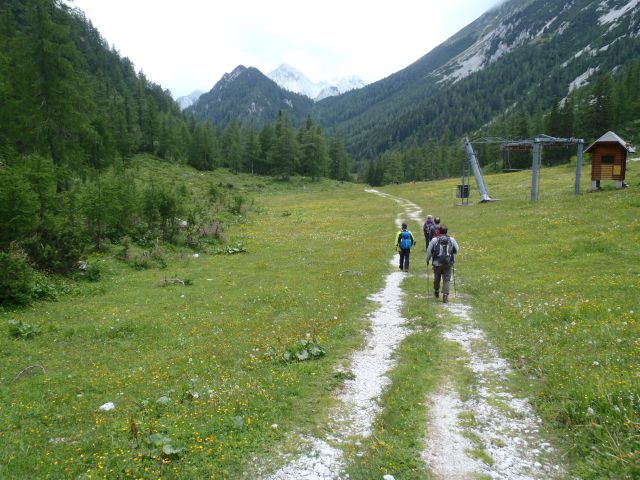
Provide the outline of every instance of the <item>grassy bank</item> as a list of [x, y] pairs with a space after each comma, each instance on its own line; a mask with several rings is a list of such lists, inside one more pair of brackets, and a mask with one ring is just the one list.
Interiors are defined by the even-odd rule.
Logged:
[[[631, 188], [573, 195], [574, 168], [564, 167], [542, 170], [540, 200], [536, 203], [529, 202], [531, 172], [487, 176], [485, 180], [490, 194], [500, 202], [465, 207], [455, 206], [455, 181], [387, 187], [384, 191], [406, 197], [423, 207], [426, 213], [440, 215], [460, 244], [462, 251], [456, 267], [457, 288], [469, 296], [475, 315], [495, 343], [520, 373], [522, 393], [528, 396], [559, 438], [559, 445], [578, 478], [637, 478], [640, 473], [640, 319], [637, 293], [640, 286], [640, 218], [640, 179], [637, 164], [631, 164], [628, 180]], [[583, 193], [588, 189], [588, 178], [583, 178]]]
[[[255, 209], [228, 229], [229, 243], [242, 242], [247, 252], [233, 255], [209, 255], [177, 249], [165, 251], [166, 268], [137, 271], [106, 254], [90, 259], [101, 267], [103, 280], [90, 289], [80, 288], [56, 302], [39, 303], [29, 309], [1, 312], [0, 478], [209, 478], [236, 478], [255, 457], [267, 454], [291, 432], [320, 426], [340, 383], [333, 370], [361, 340], [361, 319], [370, 306], [366, 296], [382, 286], [389, 259], [396, 207], [363, 191], [362, 187], [331, 182], [311, 183], [295, 180], [288, 184], [243, 176], [205, 174], [186, 169], [152, 164], [157, 174], [184, 180], [195, 189], [211, 184], [228, 186], [251, 196]], [[285, 363], [281, 357], [287, 349], [297, 351], [301, 339], [318, 343], [327, 353], [319, 360]], [[9, 320], [21, 321], [41, 329], [41, 334], [25, 340], [9, 337]], [[166, 279], [181, 279], [188, 282], [162, 287]], [[116, 406], [111, 412], [98, 409], [109, 401]]]

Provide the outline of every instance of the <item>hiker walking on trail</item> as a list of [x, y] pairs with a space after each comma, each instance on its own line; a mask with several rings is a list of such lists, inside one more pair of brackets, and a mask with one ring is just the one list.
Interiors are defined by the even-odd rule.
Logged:
[[398, 251], [400, 255], [399, 266], [400, 270], [407, 272], [409, 271], [409, 264], [410, 250], [415, 243], [414, 237], [411, 232], [407, 230], [407, 224], [403, 222], [401, 231], [397, 233], [395, 246]]
[[444, 224], [439, 227], [440, 232], [439, 236], [432, 238], [427, 249], [427, 266], [432, 258], [433, 259], [434, 285], [434, 294], [435, 298], [439, 298], [440, 283], [442, 278], [443, 288], [443, 303], [448, 303], [449, 289], [455, 254], [459, 253], [459, 247], [454, 238], [448, 235], [448, 227]]
[[425, 248], [428, 248], [429, 243], [431, 239], [430, 233], [430, 229], [432, 225], [434, 225], [433, 217], [429, 214], [426, 219], [423, 225], [423, 231], [425, 239]]
[[434, 237], [438, 237], [440, 235], [441, 231], [441, 227], [440, 223], [441, 223], [440, 217], [436, 216], [433, 221], [433, 224], [429, 227], [428, 236], [427, 247], [428, 249], [428, 245]]

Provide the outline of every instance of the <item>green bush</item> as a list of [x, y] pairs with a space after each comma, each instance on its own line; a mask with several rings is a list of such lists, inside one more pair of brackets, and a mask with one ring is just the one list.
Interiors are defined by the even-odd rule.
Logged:
[[31, 297], [35, 300], [50, 300], [54, 301], [59, 299], [60, 294], [65, 293], [57, 284], [49, 279], [44, 273], [35, 270], [33, 286], [31, 293]]
[[49, 220], [42, 224], [35, 235], [21, 242], [33, 263], [40, 269], [63, 274], [71, 273], [76, 267], [84, 248], [82, 236], [79, 230], [70, 225], [61, 224], [53, 220]]
[[0, 176], [0, 212], [0, 246], [8, 246], [12, 241], [19, 240], [34, 231], [39, 221], [38, 215], [40, 206], [37, 195], [33, 190], [31, 186], [24, 176], [8, 169], [0, 169]]
[[31, 302], [34, 285], [34, 272], [27, 260], [24, 254], [13, 252], [0, 252], [0, 305], [9, 306], [15, 305], [20, 306], [27, 305]]
[[249, 201], [244, 195], [240, 194], [235, 194], [231, 199], [228, 206], [229, 211], [237, 215], [245, 214], [249, 209]]
[[85, 272], [85, 278], [88, 280], [92, 282], [96, 282], [100, 280], [102, 274], [101, 269], [99, 265], [92, 264], [87, 266], [87, 268]]

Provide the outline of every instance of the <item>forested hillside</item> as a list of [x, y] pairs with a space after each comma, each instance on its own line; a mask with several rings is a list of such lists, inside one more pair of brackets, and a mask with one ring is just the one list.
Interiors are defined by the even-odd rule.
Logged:
[[108, 47], [107, 43], [80, 12], [73, 11], [57, 0], [19, 0], [5, 3], [0, 16], [0, 49], [3, 66], [0, 70], [3, 104], [0, 114], [0, 139], [5, 156], [37, 153], [50, 156], [56, 166], [64, 166], [74, 169], [82, 167], [105, 167], [118, 158], [142, 151], [157, 153], [168, 158], [184, 158], [189, 139], [186, 122], [169, 93], [134, 70], [132, 63]]

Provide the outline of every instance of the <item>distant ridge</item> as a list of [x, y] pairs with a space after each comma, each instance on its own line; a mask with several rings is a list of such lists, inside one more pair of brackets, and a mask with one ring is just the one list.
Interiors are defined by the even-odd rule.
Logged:
[[235, 118], [242, 127], [252, 125], [256, 128], [260, 128], [267, 123], [275, 121], [279, 111], [285, 112], [297, 122], [302, 121], [310, 111], [314, 101], [305, 96], [284, 90], [257, 69], [240, 65], [231, 72], [223, 75], [210, 91], [201, 95], [196, 103], [190, 107], [186, 111], [194, 114], [197, 120], [209, 120], [218, 125], [225, 126]]
[[321, 100], [330, 96], [336, 96], [351, 90], [364, 87], [366, 85], [364, 81], [356, 76], [345, 77], [331, 82], [324, 81], [320, 82], [313, 82], [301, 72], [290, 65], [283, 64], [266, 75], [275, 82], [282, 88], [286, 90], [304, 95], [316, 101]]
[[194, 104], [198, 99], [203, 92], [199, 90], [196, 90], [189, 94], [189, 95], [178, 97], [176, 101], [180, 107], [181, 110], [184, 110]]

